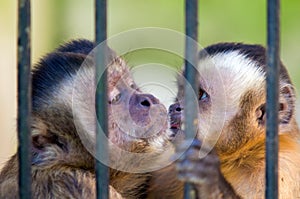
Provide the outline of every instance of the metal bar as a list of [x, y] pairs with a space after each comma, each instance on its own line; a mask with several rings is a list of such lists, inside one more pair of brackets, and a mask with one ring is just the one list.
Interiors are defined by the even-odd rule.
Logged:
[[280, 31], [279, 33], [280, 26], [279, 22], [280, 4], [280, 0], [268, 0], [268, 4], [267, 13], [268, 17], [267, 24], [268, 22], [267, 33], [268, 31], [267, 40], [267, 101], [266, 112], [267, 116], [266, 145], [266, 199], [274, 199], [278, 198], [278, 114], [279, 106], [278, 102], [279, 92], [279, 66], [280, 62], [279, 47], [279, 43]]
[[[197, 44], [198, 30], [198, 0], [185, 0], [185, 22], [186, 26], [185, 29], [186, 34], [185, 53], [185, 75], [186, 81], [185, 90], [184, 103], [185, 111], [184, 109], [185, 123], [185, 129], [186, 135], [188, 139], [192, 139], [196, 135], [197, 127], [198, 127], [197, 120], [198, 113], [195, 107], [199, 105], [195, 101], [195, 92], [197, 97], [198, 90], [197, 85], [197, 78], [198, 52]], [[184, 187], [184, 199], [195, 198], [195, 192], [192, 188], [191, 184], [186, 183]]]
[[[98, 83], [96, 91], [96, 112], [99, 123], [101, 130], [97, 127], [96, 162], [96, 183], [97, 199], [109, 199], [109, 168], [101, 162], [99, 161], [99, 157], [103, 158], [108, 161], [108, 145], [107, 141], [101, 138], [100, 133], [104, 133], [108, 138], [108, 130], [107, 107], [107, 75], [105, 70], [106, 64], [106, 45], [101, 44], [100, 47], [97, 47], [96, 62], [96, 76], [95, 80], [97, 86], [98, 77], [101, 77]], [[96, 17], [95, 22], [95, 31], [96, 29], [95, 38], [97, 45], [106, 40], [107, 36], [107, 4], [106, 0], [95, 0], [95, 13]]]
[[31, 29], [31, 19], [30, 4], [30, 0], [18, 0], [18, 51], [17, 49], [18, 57], [18, 62], [17, 66], [18, 70], [18, 114], [17, 118], [18, 140], [19, 175], [19, 195], [21, 199], [27, 199], [31, 198], [31, 158], [30, 154], [31, 150], [30, 122], [31, 110], [31, 75], [30, 71], [31, 65], [31, 43], [30, 39]]

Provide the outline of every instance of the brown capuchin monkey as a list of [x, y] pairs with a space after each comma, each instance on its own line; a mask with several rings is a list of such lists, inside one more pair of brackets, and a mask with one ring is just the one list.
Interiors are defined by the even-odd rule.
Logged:
[[[96, 197], [95, 180], [95, 159], [93, 155], [95, 147], [95, 127], [96, 123], [95, 108], [95, 67], [93, 53], [89, 54], [95, 47], [94, 43], [86, 40], [76, 40], [61, 46], [53, 52], [44, 57], [36, 66], [32, 73], [32, 91], [31, 156], [32, 198], [77, 198], [87, 199]], [[110, 161], [110, 198], [144, 198], [145, 196], [150, 175], [146, 167], [151, 167], [151, 158], [155, 159], [159, 153], [163, 152], [168, 139], [165, 133], [167, 126], [167, 112], [164, 106], [152, 95], [142, 93], [133, 80], [126, 62], [109, 50], [107, 76], [108, 74], [108, 113]], [[0, 198], [19, 198], [18, 191], [18, 159], [16, 153], [6, 164], [0, 174]], [[130, 172], [136, 168], [137, 172]], [[136, 155], [128, 156], [127, 153]]]
[[[183, 198], [183, 182], [192, 183], [196, 191], [197, 197], [206, 199], [233, 198], [262, 199], [265, 195], [265, 147], [266, 137], [265, 133], [266, 127], [266, 91], [265, 87], [266, 79], [266, 49], [259, 45], [249, 45], [238, 43], [220, 43], [208, 47], [199, 52], [199, 90], [197, 94], [199, 109], [199, 124], [197, 136], [194, 140], [181, 141], [175, 152], [179, 157], [175, 164], [155, 172], [151, 182], [152, 198]], [[279, 165], [278, 169], [279, 199], [300, 198], [300, 153], [299, 130], [295, 117], [295, 91], [285, 66], [280, 62], [279, 91], [279, 108], [278, 112], [279, 118]], [[184, 133], [180, 126], [182, 122], [184, 108], [182, 104], [184, 83], [179, 79], [179, 90], [176, 103], [170, 106], [169, 113], [171, 130], [176, 134]], [[184, 157], [179, 155], [185, 153]]]

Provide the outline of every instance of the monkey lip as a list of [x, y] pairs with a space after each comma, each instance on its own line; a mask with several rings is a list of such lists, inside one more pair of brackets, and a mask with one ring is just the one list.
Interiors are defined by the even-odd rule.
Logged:
[[170, 119], [170, 129], [172, 130], [176, 130], [181, 129], [181, 114], [171, 114], [169, 115]]
[[180, 127], [181, 125], [177, 123], [172, 124], [170, 125], [170, 129], [180, 129]]

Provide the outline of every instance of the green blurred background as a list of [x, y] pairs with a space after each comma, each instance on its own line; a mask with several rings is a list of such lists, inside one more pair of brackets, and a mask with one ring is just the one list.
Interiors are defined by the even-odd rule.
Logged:
[[[266, 0], [201, 0], [199, 6], [199, 41], [202, 46], [206, 46], [213, 43], [229, 41], [264, 44], [266, 40]], [[33, 63], [37, 62], [38, 58], [55, 48], [59, 44], [74, 38], [81, 38], [94, 39], [94, 0], [32, 0], [32, 59]], [[0, 64], [1, 68], [0, 79], [0, 108], [1, 112], [0, 117], [0, 169], [3, 162], [7, 160], [9, 155], [15, 151], [16, 141], [16, 136], [15, 132], [16, 126], [16, 51], [17, 19], [17, 0], [0, 0]], [[184, 32], [184, 0], [108, 0], [108, 37], [124, 31], [135, 28], [150, 27], [159, 27], [172, 29], [177, 31]], [[282, 0], [281, 11], [281, 57], [288, 69], [297, 88], [300, 88], [299, 70], [300, 58], [299, 52], [300, 32], [300, 0]]]

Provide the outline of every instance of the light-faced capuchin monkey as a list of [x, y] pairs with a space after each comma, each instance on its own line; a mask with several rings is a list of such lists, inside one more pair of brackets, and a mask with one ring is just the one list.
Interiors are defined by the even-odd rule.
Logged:
[[[172, 165], [154, 173], [154, 179], [151, 186], [154, 193], [154, 198], [183, 198], [183, 182], [188, 182], [194, 185], [198, 198], [227, 198], [235, 198], [260, 199], [265, 197], [265, 146], [266, 114], [265, 110], [266, 102], [266, 92], [265, 88], [266, 78], [266, 50], [262, 46], [237, 43], [220, 43], [206, 48], [199, 53], [199, 91], [198, 95], [199, 113], [199, 126], [196, 139], [184, 141], [180, 144], [176, 152], [178, 156], [184, 152], [187, 156], [182, 156]], [[296, 198], [300, 197], [300, 153], [299, 130], [295, 117], [295, 92], [287, 71], [284, 65], [280, 62], [279, 93], [279, 159], [278, 177], [279, 189], [279, 198], [283, 199]], [[183, 83], [179, 79], [179, 90], [176, 103], [170, 106], [169, 111], [171, 129], [175, 134], [183, 133], [180, 127], [184, 109], [182, 105], [183, 95]], [[208, 155], [202, 158], [198, 156], [203, 153]], [[175, 180], [177, 175], [181, 182]], [[189, 144], [190, 148], [186, 150]]]
[[[95, 67], [93, 55], [88, 55], [95, 47], [92, 42], [85, 40], [76, 40], [60, 47], [43, 58], [37, 65], [33, 71], [32, 82], [32, 117], [31, 132], [32, 146], [31, 150], [32, 162], [32, 198], [95, 198], [95, 160], [93, 155], [88, 151], [87, 146], [95, 149], [95, 87], [94, 81], [95, 73]], [[110, 169], [110, 198], [143, 198], [150, 177], [149, 173], [134, 173], [126, 172], [126, 168], [149, 164], [149, 159], [134, 156], [130, 159], [123, 158], [123, 151], [137, 154], [150, 153], [154, 159], [160, 149], [164, 149], [164, 144], [167, 139], [164, 133], [167, 127], [167, 112], [164, 106], [151, 94], [142, 94], [130, 75], [128, 67], [124, 61], [109, 50], [108, 57], [108, 91], [109, 143], [109, 148], [116, 146], [122, 150], [117, 155], [110, 149], [111, 161], [117, 167], [124, 170]], [[18, 159], [16, 153], [6, 164], [0, 174], [0, 198], [18, 198]], [[153, 128], [159, 120], [160, 129]], [[76, 98], [77, 103], [73, 105]], [[155, 114], [155, 119], [151, 118]], [[147, 136], [142, 137], [145, 133]]]

